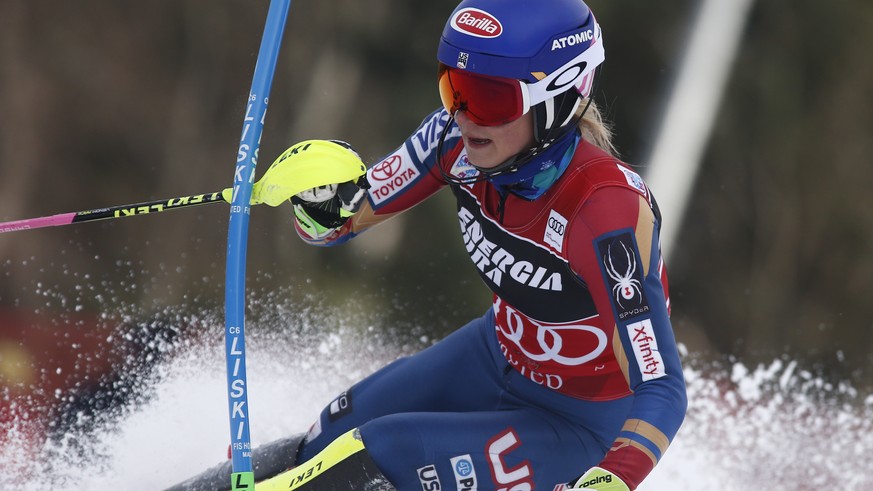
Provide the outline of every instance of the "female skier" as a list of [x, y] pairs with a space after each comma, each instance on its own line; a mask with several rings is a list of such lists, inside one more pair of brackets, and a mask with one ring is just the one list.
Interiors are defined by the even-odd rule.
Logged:
[[[294, 469], [258, 485], [258, 489], [545, 490], [580, 488], [603, 490], [634, 490], [660, 460], [684, 419], [687, 403], [682, 369], [670, 322], [666, 274], [658, 240], [661, 218], [655, 200], [641, 177], [614, 156], [609, 132], [591, 98], [596, 69], [604, 60], [604, 41], [599, 24], [582, 0], [463, 0], [443, 29], [438, 50], [438, 85], [443, 107], [426, 117], [418, 130], [390, 155], [369, 168], [363, 178], [315, 188], [292, 197], [298, 232], [307, 243], [336, 246], [448, 187], [455, 196], [462, 241], [482, 279], [493, 293], [493, 303], [484, 314], [420, 353], [396, 361], [349, 388], [324, 409], [298, 449]], [[362, 166], [356, 154], [338, 142], [316, 141], [298, 145], [286, 153], [311, 166], [313, 158], [324, 173]]]
[[[440, 95], [444, 107], [430, 115], [405, 143], [366, 172], [367, 189], [352, 182], [311, 190], [293, 198], [298, 233], [309, 243], [334, 246], [419, 203], [446, 186], [455, 194], [462, 240], [483, 281], [493, 291], [493, 304], [487, 312], [430, 348], [393, 363], [351, 387], [324, 410], [301, 446], [297, 462], [307, 462], [340, 437], [359, 438], [355, 463], [324, 471], [301, 489], [361, 489], [367, 481], [383, 481], [401, 490], [490, 489], [523, 490], [575, 487], [616, 490], [636, 488], [661, 458], [684, 418], [687, 403], [683, 375], [670, 322], [666, 275], [658, 238], [661, 219], [655, 200], [640, 176], [613, 156], [610, 134], [590, 97], [597, 67], [605, 60], [601, 28], [582, 0], [465, 0], [455, 9], [444, 28], [438, 50]], [[353, 475], [363, 476], [352, 488], [342, 486]], [[303, 464], [298, 476], [310, 470]]]

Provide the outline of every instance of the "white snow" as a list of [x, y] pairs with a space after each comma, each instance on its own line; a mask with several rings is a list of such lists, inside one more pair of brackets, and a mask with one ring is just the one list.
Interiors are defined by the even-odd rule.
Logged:
[[[662, 490], [831, 489], [852, 490], [873, 489], [868, 456], [872, 454], [873, 397], [860, 395], [845, 384], [833, 385], [819, 379], [793, 361], [776, 360], [767, 365], [748, 367], [738, 362], [721, 369], [719, 365], [686, 366], [690, 405], [686, 422], [663, 460], [640, 489], [644, 491]], [[21, 462], [23, 456], [12, 445], [0, 449], [0, 482], [22, 491], [66, 488], [156, 490], [178, 482], [227, 458], [228, 426], [223, 331], [220, 325], [209, 343], [197, 343], [159, 368], [158, 381], [142, 405], [115, 423], [88, 434], [86, 442], [73, 435], [45, 450], [54, 456], [52, 466], [38, 461], [29, 466]], [[313, 319], [311, 315], [279, 306], [274, 317], [247, 325], [248, 394], [253, 445], [307, 429], [323, 406], [351, 383], [400, 354], [420, 347], [392, 348], [366, 331], [369, 319], [360, 326], [348, 327], [349, 322]], [[302, 328], [286, 327], [298, 323]], [[330, 335], [315, 335], [326, 330]]]

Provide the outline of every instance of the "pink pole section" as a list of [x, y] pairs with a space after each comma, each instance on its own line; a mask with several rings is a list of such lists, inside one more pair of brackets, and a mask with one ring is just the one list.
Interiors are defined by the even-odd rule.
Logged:
[[0, 223], [0, 233], [22, 230], [32, 229], [71, 224], [77, 213], [73, 212], [44, 217], [29, 219]]

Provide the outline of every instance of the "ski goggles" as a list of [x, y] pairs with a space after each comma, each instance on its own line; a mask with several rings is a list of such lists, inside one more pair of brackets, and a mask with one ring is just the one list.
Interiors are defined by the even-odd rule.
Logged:
[[534, 83], [527, 83], [516, 79], [483, 75], [456, 68], [440, 63], [438, 74], [440, 98], [447, 111], [453, 115], [460, 110], [476, 124], [482, 126], [496, 126], [512, 122], [528, 112], [533, 107], [567, 90], [576, 90], [584, 97], [588, 97], [593, 81], [595, 68], [603, 62], [605, 57], [602, 43], [598, 42], [563, 66]]

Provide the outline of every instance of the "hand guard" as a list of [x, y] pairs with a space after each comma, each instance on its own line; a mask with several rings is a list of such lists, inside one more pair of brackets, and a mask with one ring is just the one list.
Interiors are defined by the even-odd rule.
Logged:
[[[334, 140], [307, 140], [292, 146], [282, 153], [271, 165], [258, 182], [254, 183], [250, 205], [266, 204], [275, 207], [287, 201], [293, 196], [311, 189], [349, 181], [358, 183], [366, 172], [366, 167], [356, 152], [346, 143]], [[232, 202], [234, 189], [229, 188], [222, 191], [222, 196], [228, 203]], [[367, 188], [362, 182], [359, 187]]]
[[599, 467], [592, 467], [579, 478], [571, 487], [571, 489], [586, 489], [598, 491], [630, 491], [629, 487], [621, 478], [609, 471]]
[[312, 239], [322, 239], [341, 226], [360, 209], [366, 195], [366, 190], [369, 186], [364, 175], [356, 181], [349, 181], [339, 184], [330, 184], [309, 189], [299, 193], [291, 198], [296, 218], [301, 230]]

